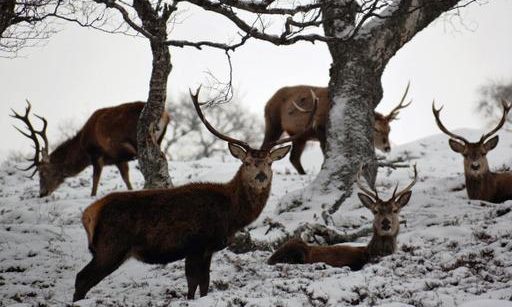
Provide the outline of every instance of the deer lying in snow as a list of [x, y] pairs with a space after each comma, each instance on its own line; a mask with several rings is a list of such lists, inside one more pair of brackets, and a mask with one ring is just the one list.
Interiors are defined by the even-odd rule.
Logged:
[[198, 100], [199, 90], [191, 98], [201, 120], [211, 133], [228, 143], [231, 154], [243, 162], [238, 171], [231, 181], [223, 184], [213, 183], [192, 183], [176, 188], [112, 193], [95, 202], [85, 209], [82, 219], [93, 258], [77, 275], [73, 300], [81, 300], [91, 288], [119, 267], [126, 259], [133, 257], [144, 262], [154, 264], [164, 264], [185, 258], [185, 271], [188, 287], [187, 299], [193, 299], [198, 286], [202, 297], [208, 293], [210, 264], [213, 253], [225, 248], [235, 233], [255, 220], [263, 209], [269, 196], [272, 179], [271, 162], [281, 159], [288, 153], [290, 146], [270, 150], [276, 146], [293, 140], [301, 134], [274, 142], [267, 149], [261, 150], [252, 149], [247, 143], [226, 136], [215, 130], [203, 116]]
[[[284, 131], [289, 135], [294, 135], [302, 131], [305, 126], [311, 108], [306, 105], [313, 105], [309, 100], [311, 90], [319, 98], [318, 107], [315, 114], [312, 127], [304, 134], [302, 138], [296, 139], [292, 144], [292, 149], [290, 155], [290, 161], [299, 174], [305, 174], [300, 159], [306, 143], [309, 140], [319, 140], [323, 152], [325, 148], [326, 136], [326, 126], [330, 105], [327, 88], [301, 85], [299, 86], [284, 87], [280, 89], [270, 98], [265, 107], [265, 135], [261, 148], [280, 138]], [[375, 111], [374, 140], [375, 148], [379, 149], [385, 152], [389, 152], [391, 148], [389, 140], [390, 127], [390, 123], [397, 118], [400, 110], [410, 105], [412, 100], [405, 104], [403, 104], [409, 89], [409, 83], [399, 103], [387, 116]]]
[[449, 140], [449, 145], [452, 150], [463, 155], [464, 161], [464, 170], [467, 194], [470, 199], [482, 200], [497, 203], [512, 199], [512, 173], [495, 173], [490, 171], [486, 154], [497, 146], [499, 139], [497, 135], [489, 139], [492, 136], [503, 126], [506, 121], [507, 115], [511, 108], [512, 104], [508, 104], [502, 99], [503, 110], [503, 114], [501, 119], [497, 126], [488, 133], [483, 134], [478, 142], [470, 142], [464, 138], [449, 131], [442, 123], [439, 117], [439, 114], [442, 108], [436, 109], [434, 103], [432, 105], [432, 110], [434, 114], [437, 125], [444, 133], [451, 137]]
[[372, 238], [367, 246], [352, 246], [346, 245], [324, 246], [314, 246], [306, 243], [299, 239], [292, 239], [281, 246], [269, 259], [267, 263], [271, 265], [278, 263], [287, 263], [298, 264], [323, 262], [332, 266], [339, 267], [348, 266], [353, 270], [359, 270], [365, 264], [377, 257], [384, 256], [394, 253], [396, 249], [396, 239], [399, 232], [399, 211], [409, 202], [411, 195], [411, 189], [414, 185], [417, 179], [417, 173], [416, 166], [414, 166], [414, 179], [406, 188], [397, 194], [398, 184], [395, 189], [391, 198], [386, 201], [380, 199], [376, 189], [370, 190], [364, 187], [360, 179], [362, 166], [357, 176], [357, 183], [363, 193], [358, 193], [358, 196], [364, 206], [370, 210], [374, 214], [373, 229], [373, 234]]
[[[35, 130], [29, 119], [31, 105], [27, 100], [28, 105], [23, 116], [12, 110], [14, 118], [21, 120], [27, 126], [29, 133], [22, 132], [19, 128], [15, 128], [34, 142], [35, 155], [31, 160], [32, 164], [24, 170], [35, 169], [30, 178], [39, 172], [40, 198], [49, 195], [68, 177], [76, 175], [92, 164], [93, 168], [93, 182], [91, 195], [95, 197], [103, 166], [116, 164], [128, 189], [132, 189], [129, 177], [128, 161], [133, 160], [137, 155], [137, 123], [141, 112], [144, 106], [144, 102], [135, 102], [122, 104], [117, 106], [99, 109], [94, 112], [75, 136], [61, 143], [53, 152], [49, 153], [49, 146], [46, 134], [47, 122], [43, 117], [35, 116], [43, 121], [43, 127], [40, 131]], [[155, 134], [158, 144], [160, 144], [166, 131], [170, 116], [168, 112], [164, 112], [158, 124]], [[38, 135], [44, 142], [44, 147], [40, 146]]]

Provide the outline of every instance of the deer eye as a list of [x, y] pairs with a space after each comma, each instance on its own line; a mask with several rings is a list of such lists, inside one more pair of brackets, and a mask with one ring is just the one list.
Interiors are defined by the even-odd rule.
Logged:
[[251, 164], [248, 162], [244, 162], [245, 167], [246, 166], [249, 166]]

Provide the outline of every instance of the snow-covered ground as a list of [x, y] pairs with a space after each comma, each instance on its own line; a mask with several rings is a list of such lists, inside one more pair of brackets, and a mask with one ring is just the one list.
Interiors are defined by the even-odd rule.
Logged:
[[[147, 265], [131, 259], [89, 292], [86, 299], [78, 303], [82, 306], [323, 306], [460, 306], [512, 306], [512, 201], [500, 204], [467, 200], [466, 190], [460, 190], [464, 182], [461, 156], [449, 150], [446, 136], [437, 135], [395, 148], [389, 158], [408, 156], [418, 165], [419, 177], [410, 202], [401, 212], [402, 224], [398, 238], [399, 250], [393, 255], [382, 258], [380, 262], [366, 265], [361, 271], [352, 272], [347, 268], [333, 268], [323, 264], [270, 266], [265, 264], [270, 252], [254, 252], [238, 255], [226, 250], [216, 253], [212, 261], [210, 293], [203, 298], [187, 302], [183, 260], [163, 266]], [[80, 221], [81, 211], [95, 199], [89, 196], [91, 188], [91, 168], [69, 179], [51, 196], [42, 199], [38, 197], [38, 181], [26, 179], [13, 163], [8, 162], [0, 167], [0, 306], [62, 306], [70, 303], [74, 289], [75, 274], [92, 258], [87, 249], [86, 236]], [[258, 220], [249, 227], [253, 239], [268, 240], [283, 234], [281, 229], [268, 231], [267, 217], [290, 228], [305, 222], [314, 222], [312, 212], [296, 212], [277, 215], [276, 211], [280, 198], [308, 184], [319, 170], [322, 159], [318, 147], [305, 151], [303, 159], [308, 175], [298, 176], [287, 160], [275, 164], [272, 194], [264, 211]], [[193, 181], [228, 181], [240, 164], [229, 157], [189, 162], [170, 162], [174, 184], [182, 184]], [[341, 232], [351, 232], [371, 226], [371, 213], [353, 196], [333, 215], [330, 226]], [[397, 181], [404, 185], [410, 182], [411, 169], [381, 169], [378, 179], [378, 188], [385, 199]], [[493, 170], [512, 165], [512, 136], [503, 132], [499, 145], [488, 157]], [[116, 169], [108, 166], [103, 172], [98, 198], [112, 191], [126, 189]], [[141, 175], [132, 162], [131, 178], [136, 188], [143, 186]], [[479, 132], [464, 130], [459, 132], [475, 140]], [[370, 237], [363, 237], [357, 243], [366, 243]]]

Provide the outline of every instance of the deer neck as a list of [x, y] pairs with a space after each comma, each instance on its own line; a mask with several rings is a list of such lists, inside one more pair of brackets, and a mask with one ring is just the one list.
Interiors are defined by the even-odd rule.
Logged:
[[235, 228], [239, 229], [246, 226], [256, 220], [265, 206], [269, 196], [271, 187], [271, 177], [269, 180], [267, 186], [262, 189], [257, 189], [252, 187], [243, 181], [240, 169], [230, 183], [233, 192], [234, 216]]
[[73, 137], [67, 140], [58, 146], [49, 156], [50, 160], [50, 164], [55, 167], [55, 169], [59, 171], [60, 175], [64, 178], [76, 175], [84, 169], [91, 164], [89, 156], [87, 154], [80, 144], [81, 134], [80, 132]]
[[377, 235], [375, 230], [373, 236], [367, 247], [367, 252], [370, 259], [376, 257], [382, 256], [386, 256], [394, 253], [397, 245], [396, 240], [397, 235], [393, 236], [381, 236]]
[[490, 187], [493, 186], [494, 178], [494, 174], [489, 171], [481, 175], [477, 176], [465, 171], [465, 176], [466, 188], [468, 195], [470, 199], [476, 199], [487, 200], [491, 195]]

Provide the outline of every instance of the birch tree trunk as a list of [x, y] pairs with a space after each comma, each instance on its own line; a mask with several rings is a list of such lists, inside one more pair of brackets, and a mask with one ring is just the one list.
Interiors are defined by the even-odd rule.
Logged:
[[165, 155], [161, 150], [157, 141], [156, 132], [159, 120], [165, 109], [167, 86], [168, 77], [172, 69], [170, 52], [167, 46], [160, 40], [156, 39], [151, 42], [151, 47], [153, 58], [149, 93], [147, 101], [141, 113], [138, 123], [137, 129], [138, 159], [141, 171], [145, 179], [145, 183], [144, 188], [163, 188], [172, 186], [172, 182], [169, 174], [167, 161]]
[[138, 121], [137, 130], [138, 159], [140, 168], [145, 180], [144, 188], [163, 188], [172, 186], [172, 181], [169, 174], [167, 161], [165, 155], [161, 150], [157, 140], [156, 132], [158, 128], [158, 123], [165, 108], [168, 77], [172, 69], [170, 52], [168, 46], [164, 43], [167, 39], [167, 22], [174, 9], [169, 6], [165, 6], [159, 16], [159, 10], [154, 8], [148, 0], [134, 0], [133, 6], [142, 22], [144, 29], [151, 35], [149, 38], [153, 59], [148, 98]]

